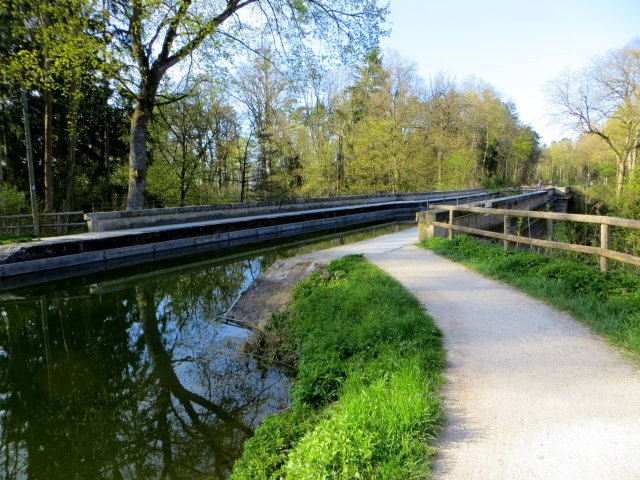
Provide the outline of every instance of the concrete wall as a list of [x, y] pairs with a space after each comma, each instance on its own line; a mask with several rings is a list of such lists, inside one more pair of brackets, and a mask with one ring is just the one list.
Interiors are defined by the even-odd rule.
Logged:
[[459, 197], [463, 202], [464, 198], [484, 193], [484, 189], [470, 189], [472, 190], [400, 194], [355, 196], [273, 202], [264, 202], [171, 208], [159, 209], [145, 209], [129, 211], [115, 212], [88, 213], [84, 215], [89, 232], [100, 232], [186, 223], [277, 213], [296, 212], [315, 209], [335, 208], [358, 205], [427, 200], [427, 199], [454, 198]]

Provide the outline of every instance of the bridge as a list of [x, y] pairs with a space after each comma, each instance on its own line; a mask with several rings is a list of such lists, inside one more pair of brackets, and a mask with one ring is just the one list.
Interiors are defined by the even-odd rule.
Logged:
[[17, 277], [64, 270], [82, 273], [114, 267], [151, 261], [156, 259], [196, 252], [204, 248], [235, 246], [339, 227], [352, 226], [401, 217], [413, 217], [416, 212], [444, 204], [510, 206], [537, 208], [562, 197], [565, 193], [555, 189], [522, 191], [511, 189], [499, 192], [489, 192], [482, 189], [469, 190], [383, 195], [374, 195], [257, 203], [142, 210], [84, 214], [90, 232], [0, 247], [0, 288]]

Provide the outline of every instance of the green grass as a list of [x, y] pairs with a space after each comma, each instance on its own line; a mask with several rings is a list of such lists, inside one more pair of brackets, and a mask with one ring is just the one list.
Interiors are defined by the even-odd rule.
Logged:
[[597, 266], [574, 259], [550, 257], [530, 251], [511, 250], [505, 251], [501, 246], [476, 241], [466, 236], [457, 236], [452, 241], [436, 238], [425, 241], [422, 245], [441, 255], [462, 263], [479, 272], [510, 284], [567, 312], [616, 345], [625, 348], [640, 360], [640, 278], [632, 273], [620, 270], [600, 272]]
[[0, 245], [4, 245], [16, 243], [22, 243], [31, 241], [34, 238], [31, 236], [27, 236], [21, 235], [23, 236], [0, 236]]
[[349, 256], [331, 263], [326, 270], [315, 273], [295, 289], [293, 301], [285, 315], [274, 316], [269, 326], [270, 334], [283, 339], [279, 347], [283, 358], [297, 357], [291, 408], [288, 412], [267, 418], [245, 445], [245, 455], [235, 464], [232, 479], [353, 479], [357, 478], [406, 479], [430, 478], [430, 460], [435, 450], [430, 444], [437, 432], [442, 418], [439, 391], [444, 358], [440, 332], [425, 314], [419, 302], [393, 279], [358, 256]]

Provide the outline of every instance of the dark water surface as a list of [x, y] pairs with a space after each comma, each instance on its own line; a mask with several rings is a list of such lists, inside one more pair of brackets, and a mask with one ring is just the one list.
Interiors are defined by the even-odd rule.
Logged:
[[66, 280], [0, 292], [0, 479], [69, 479], [226, 478], [235, 459], [241, 455], [242, 443], [264, 416], [287, 407], [289, 383], [284, 373], [258, 365], [251, 357], [240, 355], [237, 347], [250, 333], [216, 320], [245, 288], [276, 260], [407, 228], [407, 224], [387, 225], [279, 241], [275, 244], [231, 250], [221, 250]]

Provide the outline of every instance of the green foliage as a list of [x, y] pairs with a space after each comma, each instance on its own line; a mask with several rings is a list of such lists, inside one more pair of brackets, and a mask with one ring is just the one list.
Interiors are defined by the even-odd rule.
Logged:
[[299, 354], [291, 411], [282, 416], [269, 419], [246, 444], [244, 457], [236, 463], [232, 479], [265, 478], [315, 479], [320, 478], [377, 478], [392, 479], [425, 478], [429, 476], [429, 458], [434, 453], [428, 442], [434, 438], [442, 415], [437, 388], [441, 381], [439, 374], [445, 364], [439, 331], [424, 314], [419, 303], [394, 280], [359, 257], [351, 256], [333, 262], [326, 268], [313, 274], [295, 289], [293, 302], [286, 315], [275, 316], [269, 329], [280, 329], [287, 340], [283, 348], [296, 350]]
[[21, 243], [28, 242], [34, 239], [32, 238], [34, 237], [21, 235], [22, 236], [0, 236], [0, 245], [4, 245], [17, 243]]
[[531, 294], [567, 311], [599, 333], [636, 354], [640, 354], [640, 276], [620, 269], [601, 273], [596, 266], [572, 259], [549, 257], [530, 251], [509, 250], [505, 252], [501, 246], [478, 242], [466, 236], [457, 236], [451, 241], [440, 239], [431, 239], [424, 242], [423, 246], [447, 257], [460, 262], [483, 273], [511, 284]]
[[429, 467], [428, 459], [435, 451], [427, 443], [432, 439], [428, 432], [433, 432], [436, 425], [438, 406], [436, 397], [423, 394], [432, 387], [424, 377], [422, 368], [402, 360], [393, 374], [368, 382], [357, 376], [351, 376], [338, 403], [331, 406], [327, 418], [323, 420], [301, 440], [291, 454], [284, 470], [289, 478], [338, 478], [342, 479], [367, 478], [401, 479], [426, 477]]
[[5, 214], [19, 214], [29, 212], [29, 206], [24, 193], [19, 191], [15, 186], [4, 184], [0, 190], [0, 213]]
[[272, 478], [279, 478], [286, 474], [283, 470], [289, 451], [313, 426], [317, 421], [315, 412], [310, 407], [302, 407], [279, 414], [267, 417], [256, 431], [255, 436], [245, 443], [243, 457], [237, 460], [234, 466], [234, 473], [233, 478], [237, 480], [266, 480]]

